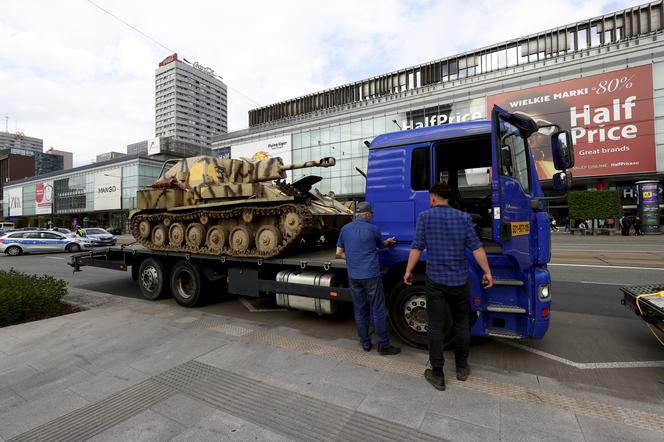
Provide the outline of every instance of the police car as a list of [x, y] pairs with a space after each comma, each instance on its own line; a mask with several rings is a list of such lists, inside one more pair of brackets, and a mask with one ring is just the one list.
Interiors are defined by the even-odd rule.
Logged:
[[90, 247], [88, 244], [76, 238], [67, 236], [59, 232], [46, 230], [22, 230], [8, 233], [0, 237], [0, 253], [4, 252], [8, 255], [13, 256], [17, 256], [23, 253], [40, 252], [49, 252], [62, 251], [74, 253], [79, 251], [84, 247]]

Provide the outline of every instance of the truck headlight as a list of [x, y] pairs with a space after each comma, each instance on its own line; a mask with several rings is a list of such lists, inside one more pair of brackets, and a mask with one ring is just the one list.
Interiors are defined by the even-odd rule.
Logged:
[[551, 300], [550, 299], [551, 294], [550, 289], [550, 285], [546, 284], [548, 285], [540, 285], [539, 288], [539, 299], [545, 301]]

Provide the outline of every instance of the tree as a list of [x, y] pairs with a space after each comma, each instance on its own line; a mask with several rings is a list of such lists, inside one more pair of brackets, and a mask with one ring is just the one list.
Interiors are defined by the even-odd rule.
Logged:
[[[622, 205], [619, 192], [612, 190], [604, 191], [573, 191], [569, 193], [568, 198], [569, 215], [571, 219], [600, 219], [611, 218], [618, 219], [622, 214]], [[593, 234], [594, 232], [594, 223], [593, 221]]]

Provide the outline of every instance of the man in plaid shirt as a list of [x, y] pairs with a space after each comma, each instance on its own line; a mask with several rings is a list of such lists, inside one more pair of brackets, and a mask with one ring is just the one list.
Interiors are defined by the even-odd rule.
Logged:
[[427, 256], [425, 290], [427, 305], [429, 352], [432, 369], [425, 370], [425, 377], [436, 389], [445, 390], [443, 370], [444, 361], [443, 350], [443, 304], [447, 301], [452, 314], [455, 345], [456, 378], [465, 382], [470, 372], [468, 360], [470, 336], [469, 321], [470, 308], [469, 273], [466, 249], [470, 249], [475, 259], [484, 272], [482, 279], [483, 285], [487, 289], [494, 285], [486, 254], [476, 234], [470, 215], [449, 206], [451, 190], [448, 184], [437, 183], [430, 188], [430, 209], [420, 214], [416, 226], [416, 230], [403, 280], [408, 285], [412, 284], [412, 271], [419, 260], [423, 250], [427, 250]]

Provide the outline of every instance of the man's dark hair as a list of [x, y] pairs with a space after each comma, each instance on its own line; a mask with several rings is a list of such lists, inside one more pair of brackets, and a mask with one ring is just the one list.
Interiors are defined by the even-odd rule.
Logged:
[[433, 185], [429, 191], [430, 193], [444, 199], [450, 200], [452, 193], [451, 187], [448, 184], [439, 182]]

